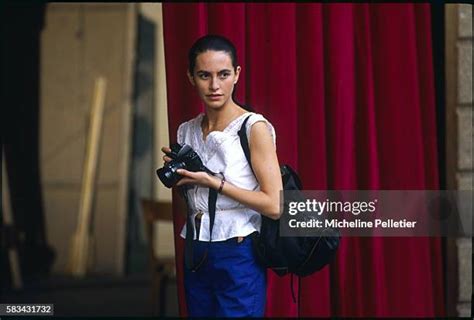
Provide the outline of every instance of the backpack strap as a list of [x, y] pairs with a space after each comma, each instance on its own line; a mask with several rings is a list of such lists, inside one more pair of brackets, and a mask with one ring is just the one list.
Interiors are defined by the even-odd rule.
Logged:
[[249, 115], [243, 122], [240, 129], [239, 128], [238, 134], [240, 139], [240, 143], [244, 152], [246, 158], [248, 162], [253, 173], [254, 173], [253, 170], [251, 162], [250, 151], [248, 139], [246, 131], [246, 125], [249, 119], [252, 115]]

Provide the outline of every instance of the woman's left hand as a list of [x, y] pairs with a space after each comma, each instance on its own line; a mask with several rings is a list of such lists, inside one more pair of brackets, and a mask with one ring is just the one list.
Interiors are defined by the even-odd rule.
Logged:
[[176, 172], [184, 177], [176, 183], [176, 186], [179, 186], [187, 184], [199, 185], [204, 187], [208, 187], [216, 189], [220, 186], [220, 179], [216, 177], [212, 176], [205, 172], [193, 172], [183, 169], [178, 169]]

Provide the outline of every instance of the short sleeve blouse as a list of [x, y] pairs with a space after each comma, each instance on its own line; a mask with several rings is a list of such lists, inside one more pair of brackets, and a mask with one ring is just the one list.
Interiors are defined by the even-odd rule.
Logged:
[[[205, 166], [214, 172], [222, 173], [227, 181], [236, 186], [244, 189], [258, 191], [259, 186], [241, 147], [238, 132], [244, 120], [250, 115], [246, 125], [246, 131], [250, 143], [250, 131], [253, 124], [260, 121], [265, 122], [275, 144], [276, 138], [275, 131], [271, 123], [260, 114], [249, 112], [243, 114], [235, 119], [222, 131], [211, 131], [204, 141], [201, 126], [204, 113], [180, 125], [177, 134], [177, 142], [182, 145], [187, 143], [199, 155]], [[246, 236], [255, 231], [260, 231], [261, 217], [259, 213], [224, 195], [218, 194], [216, 206], [216, 215], [213, 230], [212, 241], [221, 241], [240, 236]], [[195, 216], [199, 211], [203, 213], [199, 235], [199, 241], [209, 241], [209, 223], [208, 202], [209, 188], [194, 186], [187, 191], [191, 209], [193, 213], [192, 219], [193, 225]], [[181, 236], [185, 238], [187, 225], [182, 228]], [[196, 239], [196, 232], [194, 232], [194, 239]]]

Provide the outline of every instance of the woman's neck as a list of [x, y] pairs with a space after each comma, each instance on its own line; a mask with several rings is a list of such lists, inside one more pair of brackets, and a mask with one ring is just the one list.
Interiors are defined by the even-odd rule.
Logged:
[[211, 131], [218, 130], [224, 127], [234, 119], [239, 116], [246, 112], [246, 110], [242, 108], [238, 105], [232, 102], [226, 105], [219, 109], [206, 108], [206, 115], [203, 124], [204, 129], [208, 129], [205, 131]]

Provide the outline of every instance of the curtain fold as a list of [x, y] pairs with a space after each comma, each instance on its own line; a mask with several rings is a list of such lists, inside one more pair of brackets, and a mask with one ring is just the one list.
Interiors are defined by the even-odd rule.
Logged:
[[[163, 12], [170, 140], [175, 142], [177, 125], [193, 117], [203, 108], [186, 76], [188, 49], [197, 38], [207, 33], [223, 34], [237, 46], [239, 62], [243, 69], [237, 88], [236, 97], [267, 117], [274, 124], [277, 134], [277, 152], [281, 163], [289, 163], [299, 171], [305, 190], [337, 189], [341, 190], [372, 189], [391, 190], [438, 189], [438, 177], [434, 77], [432, 56], [430, 4], [398, 4], [202, 3], [163, 3]], [[301, 316], [444, 316], [441, 243], [439, 238], [353, 238], [343, 238], [335, 260], [331, 266], [301, 281]], [[298, 307], [291, 301], [290, 276], [279, 278], [269, 270], [266, 316], [296, 316]], [[180, 315], [186, 315], [182, 271], [183, 240], [177, 235], [185, 222], [181, 214], [176, 212], [175, 229]]]

